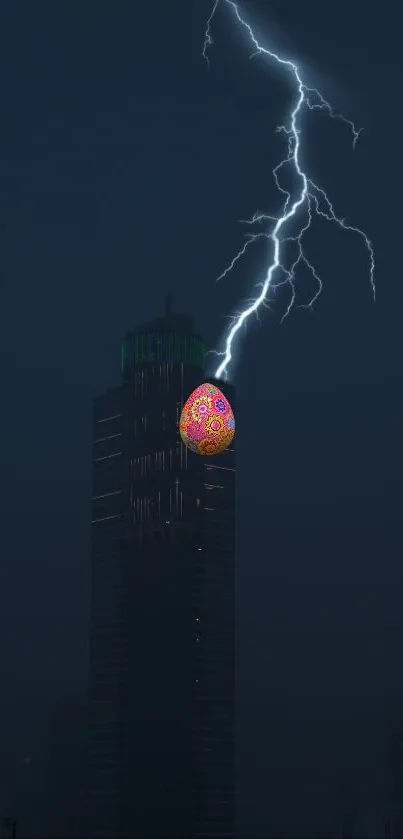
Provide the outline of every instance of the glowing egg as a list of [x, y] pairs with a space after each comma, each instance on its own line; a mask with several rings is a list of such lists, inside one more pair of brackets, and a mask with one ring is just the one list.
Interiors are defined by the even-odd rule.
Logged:
[[231, 443], [235, 433], [235, 421], [233, 412], [228, 400], [217, 386], [206, 383], [196, 388], [188, 398], [182, 410], [179, 427], [181, 439], [186, 446], [192, 451], [203, 456], [221, 454]]

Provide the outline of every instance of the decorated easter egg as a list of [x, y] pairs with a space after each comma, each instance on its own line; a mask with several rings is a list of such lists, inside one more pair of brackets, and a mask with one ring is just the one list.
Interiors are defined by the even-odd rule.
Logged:
[[206, 383], [196, 388], [191, 394], [184, 405], [181, 413], [179, 428], [182, 441], [190, 450], [203, 456], [221, 454], [231, 443], [235, 433], [235, 421], [233, 412], [228, 400], [217, 386]]

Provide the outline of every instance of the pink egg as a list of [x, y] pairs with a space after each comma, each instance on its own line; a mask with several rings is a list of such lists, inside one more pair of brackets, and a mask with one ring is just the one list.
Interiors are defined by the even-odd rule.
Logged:
[[235, 419], [232, 409], [228, 400], [216, 385], [205, 383], [196, 388], [191, 394], [183, 407], [180, 419], [180, 433], [182, 441], [189, 449], [203, 456], [221, 454], [231, 443], [235, 433]]

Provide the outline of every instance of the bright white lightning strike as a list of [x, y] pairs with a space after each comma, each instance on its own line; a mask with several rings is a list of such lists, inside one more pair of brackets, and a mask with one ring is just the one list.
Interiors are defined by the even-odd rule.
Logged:
[[[288, 316], [295, 302], [296, 269], [304, 262], [316, 284], [316, 292], [304, 308], [311, 308], [322, 291], [322, 281], [303, 251], [303, 236], [311, 225], [314, 214], [334, 223], [344, 230], [358, 234], [363, 240], [369, 256], [369, 269], [372, 292], [375, 300], [375, 263], [373, 246], [364, 231], [350, 225], [336, 215], [332, 204], [325, 191], [314, 183], [300, 167], [300, 141], [301, 129], [297, 120], [305, 106], [310, 110], [319, 109], [326, 110], [331, 118], [340, 120], [347, 124], [352, 134], [354, 149], [360, 133], [352, 122], [334, 110], [317, 89], [307, 87], [302, 80], [298, 66], [294, 63], [261, 46], [257, 40], [250, 25], [242, 17], [237, 3], [232, 0], [216, 0], [207, 22], [203, 50], [203, 56], [209, 64], [208, 52], [213, 43], [211, 32], [212, 21], [221, 1], [232, 8], [240, 25], [246, 30], [254, 48], [251, 58], [257, 55], [265, 55], [290, 71], [294, 78], [298, 95], [297, 102], [291, 111], [288, 124], [279, 126], [277, 130], [285, 134], [287, 141], [287, 155], [272, 169], [277, 188], [285, 197], [282, 214], [277, 217], [257, 213], [245, 223], [253, 225], [272, 223], [271, 232], [257, 232], [248, 236], [244, 245], [217, 279], [219, 281], [231, 272], [237, 262], [257, 239], [264, 237], [273, 242], [273, 258], [267, 268], [266, 277], [256, 298], [246, 304], [246, 308], [235, 316], [227, 336], [224, 351], [213, 353], [223, 358], [214, 374], [216, 378], [227, 377], [227, 370], [232, 358], [232, 350], [234, 339], [251, 314], [259, 315], [259, 307], [268, 305], [268, 292], [288, 283], [291, 290], [291, 298], [282, 319]], [[291, 164], [300, 181], [301, 187], [293, 204], [290, 192], [279, 184], [279, 173], [287, 164]], [[297, 257], [289, 268], [282, 263], [282, 244], [291, 241], [297, 244]], [[282, 237], [281, 232], [290, 219], [301, 215], [301, 227], [295, 236]], [[280, 274], [281, 278], [274, 282], [275, 274]]]

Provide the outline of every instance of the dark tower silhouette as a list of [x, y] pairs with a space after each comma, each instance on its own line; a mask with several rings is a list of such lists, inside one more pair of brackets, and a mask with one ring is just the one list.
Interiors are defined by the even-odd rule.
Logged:
[[[166, 315], [125, 336], [122, 345], [122, 384], [94, 400], [93, 427], [92, 572], [88, 832], [93, 837], [154, 837], [233, 836], [234, 826], [234, 449], [206, 460], [184, 448], [177, 429], [182, 406], [193, 389], [204, 380], [204, 344], [194, 333], [191, 318], [173, 313], [167, 297]], [[219, 386], [234, 405], [234, 389], [219, 382]]]

